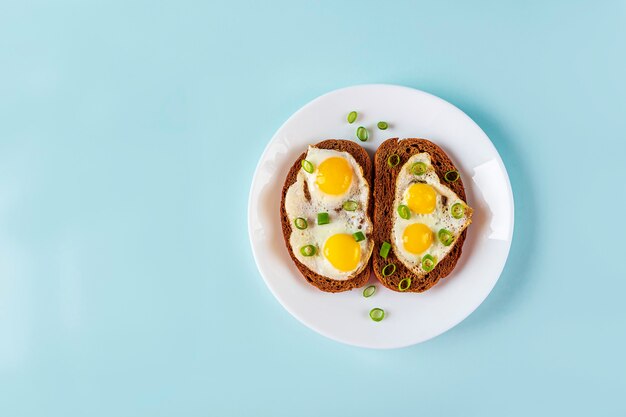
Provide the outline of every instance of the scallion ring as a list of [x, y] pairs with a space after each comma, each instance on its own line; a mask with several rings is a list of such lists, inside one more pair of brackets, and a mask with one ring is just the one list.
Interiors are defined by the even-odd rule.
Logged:
[[406, 291], [411, 285], [411, 278], [407, 277], [407, 278], [402, 279], [398, 285], [399, 292], [400, 291]]
[[445, 246], [449, 246], [453, 243], [454, 239], [454, 235], [449, 231], [446, 229], [440, 229], [438, 233], [438, 237], [441, 243]]
[[356, 121], [358, 114], [356, 111], [352, 111], [348, 114], [347, 119], [348, 123], [352, 124], [353, 123]]
[[357, 231], [359, 232], [353, 233], [353, 236], [356, 242], [360, 242], [364, 240], [365, 240], [365, 236], [362, 231]]
[[370, 285], [363, 290], [363, 296], [367, 298], [372, 296], [375, 292], [376, 290], [376, 286], [374, 285]]
[[456, 219], [460, 219], [464, 216], [465, 212], [465, 209], [462, 203], [456, 203], [451, 206], [450, 210], [452, 217]]
[[349, 211], [355, 211], [358, 207], [359, 206], [358, 202], [351, 200], [347, 200], [349, 201], [345, 201], [342, 206], [344, 210]]
[[309, 173], [313, 173], [314, 171], [314, 165], [309, 161], [304, 159], [301, 163], [302, 167], [305, 171]]
[[384, 277], [386, 277], [392, 275], [396, 270], [396, 265], [392, 263], [389, 263], [383, 267], [381, 272]]
[[382, 258], [386, 259], [388, 255], [391, 248], [391, 244], [387, 242], [383, 242], [381, 246], [380, 251], [379, 253]]
[[427, 170], [427, 165], [423, 162], [417, 162], [412, 164], [410, 168], [410, 172], [414, 175], [423, 175]]
[[366, 128], [362, 126], [361, 126], [357, 128], [356, 134], [357, 138], [362, 141], [367, 141], [369, 136], [368, 132]]
[[454, 170], [450, 170], [452, 171], [448, 171], [444, 174], [444, 178], [447, 182], [452, 183], [456, 181], [460, 178], [458, 171]]
[[322, 225], [330, 223], [330, 220], [329, 215], [327, 212], [317, 213], [317, 223], [318, 225]]
[[395, 154], [393, 154], [388, 157], [387, 162], [388, 166], [393, 167], [397, 166], [400, 162], [400, 158], [399, 155]]
[[375, 308], [371, 310], [369, 314], [371, 319], [376, 322], [380, 322], [383, 319], [385, 315], [384, 310], [383, 310], [379, 308]]
[[381, 130], [386, 130], [388, 127], [388, 123], [384, 121], [381, 121], [377, 123], [377, 127]]
[[404, 219], [409, 219], [411, 216], [410, 209], [405, 205], [399, 205], [397, 209], [397, 211], [400, 217]]
[[309, 257], [315, 255], [315, 254], [317, 250], [315, 246], [313, 245], [306, 245], [302, 247], [301, 246], [300, 253], [304, 256]]
[[422, 267], [426, 273], [432, 271], [435, 266], [436, 261], [434, 257], [429, 254], [426, 254], [422, 259]]
[[303, 230], [307, 228], [308, 226], [307, 220], [299, 217], [294, 220], [295, 227], [300, 230]]

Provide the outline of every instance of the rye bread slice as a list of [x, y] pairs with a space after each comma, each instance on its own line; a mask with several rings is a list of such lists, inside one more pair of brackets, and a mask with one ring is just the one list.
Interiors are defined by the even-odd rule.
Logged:
[[[366, 267], [358, 274], [354, 277], [345, 281], [331, 279], [315, 273], [297, 259], [292, 250], [289, 240], [292, 230], [292, 226], [285, 209], [285, 197], [290, 186], [296, 181], [298, 172], [301, 168], [301, 161], [307, 156], [305, 151], [298, 158], [288, 172], [282, 191], [280, 209], [280, 217], [283, 235], [287, 249], [291, 258], [296, 265], [306, 281], [323, 291], [328, 292], [341, 292], [360, 287], [366, 284], [369, 279], [371, 271], [371, 256]], [[354, 142], [346, 140], [330, 139], [318, 143], [312, 146], [322, 149], [328, 149], [350, 153], [363, 170], [364, 176], [368, 184], [371, 193], [373, 189], [372, 184], [372, 179], [373, 169], [371, 159], [365, 150], [361, 146]], [[373, 206], [370, 194], [367, 214], [372, 220], [373, 210]], [[366, 236], [369, 240], [373, 236]]]
[[[379, 254], [382, 243], [391, 241], [396, 180], [400, 168], [412, 155], [423, 152], [430, 153], [432, 164], [439, 178], [443, 180], [445, 172], [457, 169], [450, 159], [440, 147], [425, 139], [414, 138], [404, 139], [392, 138], [383, 142], [375, 153], [374, 164], [375, 173], [374, 202], [374, 251], [372, 257], [372, 264], [373, 272], [381, 283], [392, 290], [399, 291], [398, 286], [401, 280], [407, 277], [411, 277], [411, 286], [404, 292], [422, 292], [431, 288], [441, 279], [449, 275], [453, 270], [461, 254], [467, 228], [463, 231], [446, 257], [438, 263], [432, 271], [421, 276], [413, 273], [398, 259], [393, 249], [390, 250], [387, 259], [382, 258]], [[457, 181], [445, 184], [457, 194], [465, 202], [466, 196], [461, 177]], [[383, 277], [381, 270], [389, 263], [396, 264], [396, 271], [391, 276]], [[390, 168], [387, 163], [388, 156], [396, 154], [400, 157], [400, 163], [394, 168]]]

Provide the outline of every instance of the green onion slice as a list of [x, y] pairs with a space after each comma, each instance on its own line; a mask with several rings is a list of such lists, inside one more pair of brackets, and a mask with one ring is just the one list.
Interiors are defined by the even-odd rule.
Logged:
[[423, 175], [427, 170], [427, 165], [423, 162], [417, 162], [412, 164], [410, 168], [410, 172], [415, 175]]
[[388, 123], [384, 121], [381, 121], [377, 123], [377, 127], [381, 130], [386, 130], [388, 127]]
[[386, 259], [388, 255], [391, 248], [391, 244], [387, 242], [383, 242], [380, 249], [380, 256], [385, 259]]
[[364, 240], [365, 240], [365, 235], [360, 231], [359, 231], [355, 233], [354, 232], [353, 236], [356, 242], [360, 242]]
[[449, 231], [445, 229], [441, 229], [438, 233], [438, 237], [441, 242], [444, 246], [449, 246], [453, 243], [454, 239], [454, 235]]
[[367, 298], [372, 296], [375, 292], [376, 290], [376, 286], [374, 285], [370, 285], [363, 290], [363, 296]]
[[317, 250], [315, 246], [313, 245], [306, 245], [302, 247], [301, 246], [300, 252], [302, 255], [307, 257], [315, 255], [315, 254]]
[[381, 271], [383, 276], [386, 277], [391, 275], [396, 271], [396, 267], [395, 264], [391, 263], [385, 265]]
[[359, 126], [356, 133], [357, 138], [362, 141], [367, 141], [367, 140], [369, 136], [368, 132], [366, 128], [362, 126]]
[[401, 280], [398, 286], [399, 291], [406, 291], [411, 285], [411, 278], [408, 277]]
[[465, 211], [464, 205], [460, 203], [456, 203], [451, 206], [451, 207], [450, 211], [453, 218], [457, 219], [461, 219], [464, 215]]
[[353, 123], [356, 121], [358, 114], [356, 111], [352, 111], [348, 114], [347, 119], [348, 123], [352, 124]]
[[406, 205], [399, 205], [397, 209], [397, 211], [400, 217], [404, 219], [409, 219], [411, 215], [410, 210]]
[[309, 161], [304, 159], [301, 163], [302, 167], [305, 171], [309, 173], [313, 173], [314, 171], [314, 165]]
[[395, 154], [393, 154], [388, 157], [387, 162], [388, 166], [393, 167], [397, 166], [400, 162], [400, 158], [399, 155]]
[[308, 226], [307, 220], [299, 217], [295, 219], [294, 222], [296, 228], [302, 230], [306, 229]]
[[426, 273], [432, 271], [435, 265], [436, 261], [431, 255], [427, 254], [422, 259], [422, 267]]
[[330, 221], [329, 214], [326, 212], [322, 212], [324, 213], [318, 213], [317, 216], [317, 223], [318, 225], [322, 225], [330, 223]]
[[371, 310], [369, 314], [371, 319], [376, 322], [381, 322], [379, 321], [383, 320], [385, 314], [383, 310], [379, 308], [375, 308]]
[[455, 170], [453, 170], [446, 172], [444, 175], [445, 180], [450, 183], [457, 181], [460, 177], [459, 173]]
[[359, 206], [358, 202], [351, 200], [347, 200], [349, 201], [345, 201], [342, 206], [344, 210], [349, 211], [355, 211], [358, 207]]

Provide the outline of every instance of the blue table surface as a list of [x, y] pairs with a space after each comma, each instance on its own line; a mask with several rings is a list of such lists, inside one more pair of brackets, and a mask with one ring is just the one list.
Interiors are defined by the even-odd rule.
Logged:
[[[626, 149], [626, 1], [474, 2], [277, 1], [270, 2], [37, 1], [0, 1], [0, 416], [431, 416], [626, 415], [626, 309], [624, 153]], [[508, 263], [493, 292], [474, 314], [449, 332], [423, 344], [395, 351], [375, 351], [342, 345], [318, 335], [292, 318], [271, 295], [255, 267], [248, 240], [246, 218], [248, 193], [256, 162], [272, 134], [295, 110], [318, 95], [348, 85], [379, 82], [400, 84], [425, 90], [456, 104], [482, 127], [502, 155], [514, 189], [516, 230]]]

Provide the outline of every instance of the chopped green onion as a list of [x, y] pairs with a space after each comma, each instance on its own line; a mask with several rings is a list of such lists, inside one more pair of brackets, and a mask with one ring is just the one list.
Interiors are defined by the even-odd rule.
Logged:
[[460, 203], [457, 203], [453, 204], [450, 210], [452, 217], [456, 219], [460, 219], [464, 216], [465, 210], [464, 206]]
[[313, 245], [308, 245], [301, 247], [300, 252], [302, 255], [307, 257], [315, 255], [315, 254], [317, 250], [315, 246]]
[[301, 163], [302, 167], [305, 171], [309, 173], [313, 173], [314, 171], [314, 165], [309, 161], [304, 159]]
[[317, 213], [317, 223], [318, 225], [322, 225], [330, 223], [330, 220], [329, 215], [327, 212]]
[[376, 287], [375, 285], [371, 285], [367, 287], [366, 287], [363, 292], [363, 296], [367, 298], [372, 296], [375, 292], [376, 291]]
[[388, 123], [384, 121], [380, 121], [379, 123], [378, 121], [377, 127], [381, 130], [386, 130], [388, 127]]
[[367, 140], [369, 136], [368, 132], [366, 128], [362, 126], [360, 126], [357, 130], [356, 135], [359, 140], [363, 141], [367, 141]]
[[444, 176], [445, 180], [450, 183], [457, 181], [460, 177], [459, 173], [455, 170], [451, 170], [451, 171], [446, 172]]
[[348, 114], [347, 119], [348, 123], [352, 124], [357, 119], [357, 115], [358, 115], [356, 111], [352, 111]]
[[299, 217], [294, 220], [295, 227], [298, 229], [303, 230], [307, 228], [308, 226], [307, 220]]
[[432, 271], [435, 265], [436, 261], [431, 255], [427, 254], [422, 259], [422, 267], [426, 273]]
[[441, 242], [444, 246], [449, 246], [453, 243], [454, 239], [454, 235], [449, 231], [445, 229], [441, 229], [438, 233], [438, 237]]
[[387, 242], [383, 242], [380, 249], [380, 253], [379, 253], [382, 258], [386, 259], [388, 255], [391, 248], [391, 244]]
[[411, 215], [410, 210], [406, 205], [399, 205], [397, 209], [397, 211], [400, 217], [404, 219], [409, 219]]
[[395, 154], [393, 154], [388, 157], [387, 162], [388, 166], [393, 167], [397, 166], [399, 164], [400, 160], [400, 159], [399, 155]]
[[383, 320], [385, 314], [383, 310], [379, 308], [375, 308], [371, 310], [369, 314], [371, 319], [376, 322], [381, 322], [379, 321]]
[[396, 267], [395, 264], [391, 263], [385, 265], [381, 271], [383, 276], [386, 277], [391, 275], [396, 271]]
[[355, 211], [358, 207], [359, 206], [358, 202], [351, 200], [347, 200], [349, 201], [345, 201], [342, 206], [344, 210], [349, 211]]
[[355, 233], [354, 232], [353, 236], [356, 242], [359, 242], [365, 240], [365, 236], [361, 231], [359, 231]]
[[427, 165], [423, 162], [417, 162], [413, 164], [412, 164], [410, 168], [410, 172], [415, 175], [423, 175], [427, 170]]
[[411, 285], [411, 278], [408, 277], [401, 280], [398, 286], [399, 291], [406, 291]]

